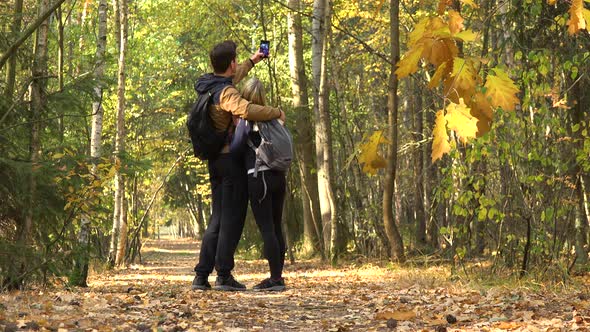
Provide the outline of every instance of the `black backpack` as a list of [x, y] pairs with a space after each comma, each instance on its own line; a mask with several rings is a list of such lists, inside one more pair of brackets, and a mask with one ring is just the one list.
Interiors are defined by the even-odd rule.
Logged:
[[202, 160], [214, 159], [218, 156], [225, 143], [228, 134], [227, 130], [222, 133], [217, 132], [210, 116], [210, 105], [212, 104], [215, 94], [219, 93], [227, 84], [218, 84], [206, 93], [199, 94], [197, 100], [194, 104], [187, 120], [187, 125], [195, 156]]

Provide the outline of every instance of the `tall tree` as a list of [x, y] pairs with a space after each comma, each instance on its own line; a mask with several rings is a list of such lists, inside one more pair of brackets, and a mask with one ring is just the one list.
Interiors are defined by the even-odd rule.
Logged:
[[299, 157], [299, 172], [302, 184], [301, 194], [304, 226], [303, 237], [303, 248], [306, 254], [312, 253], [317, 247], [322, 248], [321, 231], [317, 177], [312, 175], [314, 149], [312, 128], [308, 125], [311, 121], [307, 88], [307, 81], [303, 56], [302, 30], [299, 0], [287, 0], [287, 5], [290, 9], [287, 16], [289, 32], [288, 36], [289, 44], [289, 60], [291, 84], [296, 123], [296, 147]]
[[[390, 141], [387, 147], [387, 161], [386, 172], [383, 196], [383, 215], [386, 234], [391, 245], [391, 250], [390, 257], [395, 260], [400, 261], [404, 261], [405, 257], [402, 239], [397, 225], [394, 218], [392, 207], [395, 188], [395, 182], [397, 166], [398, 126], [397, 120], [398, 116], [398, 99], [397, 95], [398, 85], [398, 80], [395, 71], [396, 67], [395, 65], [399, 60], [400, 49], [399, 46], [399, 0], [390, 0], [390, 36], [391, 58], [388, 92], [388, 134]], [[396, 213], [401, 213], [401, 211], [396, 211]]]
[[12, 44], [10, 46], [0, 57], [0, 70], [12, 55], [13, 56], [20, 46], [43, 24], [47, 24], [48, 26], [47, 20], [53, 12], [57, 10], [65, 0], [57, 0], [51, 7], [47, 6], [44, 7], [41, 4], [39, 8], [43, 7], [43, 12], [39, 12], [39, 15], [36, 20], [29, 25], [26, 30], [22, 32], [17, 40]]
[[[91, 173], [95, 178], [98, 176], [97, 167], [98, 160], [102, 155], [102, 138], [103, 118], [104, 110], [102, 104], [104, 84], [103, 81], [106, 64], [105, 57], [107, 42], [107, 17], [108, 5], [107, 0], [100, 0], [98, 3], [98, 36], [97, 34], [94, 74], [95, 83], [94, 92], [94, 100], [92, 104], [92, 120], [90, 150], [90, 155], [92, 164]], [[76, 277], [72, 283], [83, 287], [87, 286], [88, 267], [88, 257], [91, 216], [84, 214], [81, 219], [80, 231], [78, 237], [78, 241], [82, 251], [81, 256], [76, 265], [76, 270], [74, 274]]]
[[128, 7], [127, 0], [119, 0], [120, 33], [117, 98], [118, 99], [117, 120], [117, 130], [115, 150], [116, 161], [119, 166], [115, 176], [115, 198], [119, 200], [114, 203], [119, 205], [119, 224], [120, 228], [115, 265], [122, 265], [124, 261], [127, 241], [127, 202], [125, 196], [125, 178], [123, 170], [125, 166], [124, 158], [122, 158], [125, 153], [125, 113], [126, 101], [125, 97], [126, 87], [126, 70], [125, 66], [127, 49], [128, 29]]
[[328, 100], [327, 69], [326, 59], [327, 51], [327, 39], [330, 14], [330, 3], [326, 0], [315, 0], [313, 8], [312, 29], [312, 68], [314, 100], [315, 127], [318, 188], [320, 207], [323, 229], [323, 238], [325, 254], [334, 262], [338, 253], [332, 250], [337, 248], [337, 212], [331, 182], [331, 148]]
[[[127, 48], [127, 0], [113, 0], [113, 8], [115, 8], [115, 21], [117, 44], [119, 49], [117, 93], [117, 131], [115, 141], [115, 152], [114, 150], [116, 172], [115, 173], [115, 179], [113, 217], [113, 226], [111, 236], [111, 243], [109, 251], [109, 260], [112, 266], [121, 264], [124, 257], [125, 247], [121, 248], [121, 244], [126, 245], [127, 221], [126, 219], [127, 215], [124, 210], [126, 206], [125, 201], [125, 178], [123, 173], [125, 148], [125, 80], [126, 76], [125, 67], [125, 59]], [[125, 238], [123, 239], [122, 231], [125, 231]], [[123, 252], [123, 255], [118, 253]]]
[[[6, 73], [6, 82], [5, 95], [7, 100], [11, 101], [13, 96], [16, 78], [16, 70], [17, 58], [16, 53], [11, 55], [8, 61]], [[23, 4], [23, 0], [15, 0], [14, 11], [14, 16], [12, 24], [11, 31], [14, 37], [18, 36], [21, 28], [22, 16]]]
[[424, 180], [425, 180], [423, 168], [424, 164], [423, 145], [419, 143], [423, 138], [423, 120], [422, 99], [422, 93], [420, 93], [420, 87], [417, 81], [413, 81], [412, 86], [412, 90], [414, 90], [412, 108], [413, 136], [413, 140], [417, 143], [417, 147], [414, 151], [413, 156], [413, 167], [414, 179], [419, 182], [413, 187], [414, 191], [414, 217], [416, 228], [415, 234], [416, 238], [416, 244], [421, 247], [427, 244], [426, 231], [427, 226], [423, 192], [424, 190]]

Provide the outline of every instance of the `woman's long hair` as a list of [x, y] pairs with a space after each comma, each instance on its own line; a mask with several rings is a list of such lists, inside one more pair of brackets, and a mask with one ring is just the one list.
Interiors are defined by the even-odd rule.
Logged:
[[256, 78], [250, 78], [244, 85], [242, 92], [242, 97], [250, 101], [255, 104], [262, 105], [266, 105], [265, 100], [265, 94], [264, 87], [260, 80]]

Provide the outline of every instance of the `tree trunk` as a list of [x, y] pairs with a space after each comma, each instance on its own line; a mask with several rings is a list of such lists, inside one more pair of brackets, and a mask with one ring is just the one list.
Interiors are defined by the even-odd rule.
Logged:
[[313, 109], [315, 117], [316, 158], [317, 168], [318, 190], [318, 195], [320, 206], [322, 233], [321, 239], [323, 242], [324, 256], [329, 258], [329, 246], [330, 248], [329, 230], [326, 226], [328, 220], [331, 213], [329, 206], [325, 184], [322, 177], [320, 177], [319, 170], [323, 168], [323, 152], [325, 142], [322, 141], [323, 135], [319, 114], [320, 84], [321, 77], [323, 45], [324, 39], [323, 37], [325, 28], [325, 0], [314, 0], [313, 8], [312, 27], [311, 33], [312, 35], [312, 63], [313, 93]]
[[313, 137], [312, 129], [309, 125], [311, 118], [307, 88], [307, 81], [303, 56], [302, 28], [301, 17], [299, 13], [300, 5], [300, 0], [287, 0], [287, 6], [292, 9], [288, 14], [289, 46], [289, 57], [291, 84], [296, 123], [295, 129], [296, 149], [299, 156], [299, 170], [301, 181], [301, 196], [303, 211], [303, 250], [305, 255], [309, 255], [319, 250], [323, 254], [321, 238], [321, 229], [317, 177], [312, 176], [313, 160]]
[[427, 244], [426, 237], [426, 215], [425, 211], [423, 189], [424, 191], [424, 179], [425, 179], [423, 170], [424, 160], [421, 142], [423, 138], [423, 123], [422, 100], [422, 95], [418, 82], [414, 81], [412, 85], [414, 92], [414, 100], [412, 109], [413, 133], [414, 142], [418, 145], [413, 154], [413, 166], [414, 178], [417, 182], [414, 186], [414, 217], [416, 228], [415, 237], [416, 235], [416, 244], [419, 248], [423, 248]]
[[125, 197], [125, 177], [122, 169], [125, 167], [122, 156], [125, 152], [125, 113], [126, 101], [125, 97], [126, 71], [125, 64], [127, 47], [128, 25], [128, 15], [127, 0], [119, 0], [119, 21], [120, 27], [119, 31], [120, 35], [119, 50], [118, 89], [117, 132], [115, 146], [116, 163], [120, 166], [117, 171], [116, 176], [118, 196], [120, 208], [119, 235], [117, 253], [115, 263], [118, 266], [122, 265], [125, 257], [125, 253], [127, 238], [127, 205]]
[[327, 47], [326, 43], [330, 10], [328, 0], [314, 0], [312, 27], [312, 71], [314, 83], [314, 112], [316, 122], [315, 126], [318, 190], [321, 215], [323, 229], [322, 231], [325, 255], [334, 263], [337, 258], [337, 252], [332, 252], [332, 249], [336, 249], [337, 221], [336, 208], [331, 183], [331, 174], [330, 170], [331, 164], [330, 130], [328, 108], [328, 95], [326, 61]]
[[[41, 126], [41, 115], [46, 105], [47, 67], [49, 22], [46, 20], [39, 25], [37, 32], [32, 70], [32, 75], [33, 79], [30, 86], [31, 106], [31, 126], [30, 147], [31, 173], [29, 179], [29, 205], [22, 230], [21, 237], [24, 243], [28, 242], [32, 226], [34, 210], [36, 205], [36, 195], [37, 187], [35, 171], [41, 158], [41, 144], [40, 140]], [[44, 13], [49, 6], [49, 0], [43, 0], [39, 2], [39, 13]]]
[[587, 237], [588, 229], [588, 223], [586, 218], [586, 214], [584, 210], [584, 195], [582, 181], [583, 183], [582, 176], [580, 176], [576, 188], [579, 203], [576, 209], [575, 214], [575, 229], [576, 233], [575, 240], [576, 264], [577, 263], [583, 266], [588, 263], [588, 254], [587, 249], [588, 241]]
[[[8, 61], [6, 73], [6, 83], [5, 96], [7, 101], [11, 101], [14, 93], [16, 78], [16, 70], [17, 60], [16, 53], [11, 55]], [[14, 7], [14, 16], [12, 26], [12, 31], [13, 38], [17, 37], [20, 32], [22, 19], [23, 0], [16, 0]]]
[[50, 8], [48, 3], [44, 0], [41, 2], [47, 5], [39, 5], [44, 10], [39, 12], [39, 17], [32, 23], [27, 28], [15, 42], [4, 52], [0, 58], [0, 69], [2, 69], [7, 60], [12, 56], [13, 56], [18, 49], [28, 38], [31, 35], [39, 28], [40, 30], [42, 25], [46, 25], [48, 31], [48, 22], [47, 20], [49, 17], [65, 0], [57, 0]]
[[[393, 197], [395, 190], [395, 184], [397, 160], [397, 146], [398, 132], [397, 128], [398, 100], [397, 96], [398, 80], [395, 71], [395, 65], [391, 65], [391, 71], [389, 80], [388, 103], [388, 134], [390, 141], [387, 150], [387, 162], [386, 173], [383, 197], [383, 214], [385, 230], [391, 246], [390, 258], [394, 260], [402, 262], [405, 260], [404, 249], [402, 239], [392, 211]], [[390, 27], [391, 39], [390, 43], [391, 51], [391, 58], [393, 63], [397, 63], [399, 59], [399, 0], [390, 0]], [[397, 214], [402, 211], [396, 211]]]
[[[92, 105], [92, 124], [91, 133], [90, 154], [92, 165], [91, 173], [95, 178], [98, 176], [97, 167], [98, 161], [102, 154], [102, 137], [103, 117], [104, 111], [102, 106], [103, 84], [103, 80], [105, 68], [105, 57], [107, 37], [107, 11], [108, 9], [107, 0], [100, 0], [98, 4], [98, 26], [97, 47], [95, 57], [95, 64], [94, 77], [97, 83], [94, 89], [95, 100]], [[86, 286], [87, 282], [88, 268], [88, 247], [89, 245], [91, 217], [84, 214], [81, 221], [80, 230], [78, 237], [78, 242], [83, 251], [81, 256], [76, 267], [80, 282], [74, 283], [79, 286]]]

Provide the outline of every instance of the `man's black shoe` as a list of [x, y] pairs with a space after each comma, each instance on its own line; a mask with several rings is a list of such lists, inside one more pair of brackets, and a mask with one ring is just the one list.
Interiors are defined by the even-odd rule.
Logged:
[[282, 291], [286, 289], [285, 283], [283, 278], [282, 278], [278, 280], [273, 280], [269, 278], [264, 280], [252, 288], [256, 291]]
[[195, 276], [195, 277], [192, 283], [192, 290], [209, 290], [212, 288], [206, 276]]
[[214, 289], [218, 290], [229, 291], [242, 291], [246, 290], [246, 286], [236, 281], [232, 275], [229, 276], [224, 278], [225, 277], [218, 276], [216, 280]]

